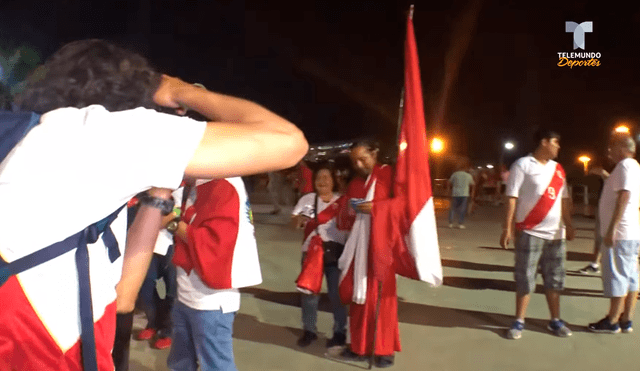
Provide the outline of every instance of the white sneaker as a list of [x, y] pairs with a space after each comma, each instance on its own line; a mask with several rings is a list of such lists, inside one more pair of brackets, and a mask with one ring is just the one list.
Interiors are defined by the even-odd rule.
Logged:
[[461, 224], [461, 225], [458, 226], [459, 229], [466, 229], [466, 227], [465, 226]]
[[448, 226], [449, 228], [453, 228], [453, 224], [449, 224]]

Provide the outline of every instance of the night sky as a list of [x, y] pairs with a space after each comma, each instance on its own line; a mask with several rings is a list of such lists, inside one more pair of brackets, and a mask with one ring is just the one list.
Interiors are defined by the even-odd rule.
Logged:
[[[300, 126], [312, 143], [372, 136], [391, 143], [395, 135], [403, 73], [403, 50], [406, 14], [411, 1], [356, 1], [310, 0], [298, 2], [282, 1], [180, 1], [172, 0], [80, 1], [21, 1], [3, 1], [0, 5], [0, 45], [4, 52], [20, 45], [29, 45], [45, 58], [67, 41], [91, 37], [107, 38], [136, 50], [148, 57], [157, 68], [191, 82], [200, 82], [211, 90], [246, 97], [267, 106]], [[442, 135], [447, 141], [447, 154], [466, 155], [478, 161], [497, 162], [501, 140], [516, 140], [516, 151], [506, 156], [508, 162], [531, 151], [531, 135], [539, 125], [555, 128], [563, 135], [560, 160], [568, 171], [578, 169], [577, 155], [585, 153], [602, 161], [608, 132], [621, 120], [640, 130], [639, 85], [640, 6], [608, 1], [420, 1], [415, 1], [414, 23], [420, 56], [428, 133]], [[565, 21], [593, 21], [593, 33], [586, 34], [586, 52], [601, 52], [600, 67], [558, 67], [558, 52], [572, 52], [572, 35], [565, 32]], [[440, 120], [438, 116], [445, 76], [449, 76], [450, 92]]]

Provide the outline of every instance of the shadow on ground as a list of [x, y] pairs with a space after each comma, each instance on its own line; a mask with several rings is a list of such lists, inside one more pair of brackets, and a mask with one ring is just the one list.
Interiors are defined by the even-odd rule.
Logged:
[[[399, 298], [398, 305], [398, 318], [401, 323], [435, 327], [480, 329], [492, 332], [499, 336], [504, 338], [506, 330], [513, 320], [513, 315], [434, 306], [425, 304], [407, 302]], [[256, 318], [239, 314], [236, 320], [237, 323], [241, 323], [235, 331], [234, 337], [246, 340], [274, 344], [298, 350], [307, 351], [296, 346], [295, 341], [302, 334], [302, 330], [293, 328], [276, 326], [259, 322]], [[241, 291], [260, 299], [284, 305], [300, 307], [299, 292], [276, 292], [260, 288], [248, 288]], [[527, 318], [527, 330], [544, 333], [549, 332], [546, 328], [549, 319]], [[320, 303], [319, 310], [330, 312], [330, 307], [327, 297], [322, 297]], [[579, 332], [587, 330], [584, 326], [569, 325], [571, 329]], [[512, 287], [502, 280], [503, 289], [509, 289]], [[310, 354], [316, 354], [316, 351], [309, 351]], [[453, 277], [457, 279], [462, 277]]]
[[[443, 278], [443, 285], [457, 288], [475, 290], [494, 290], [515, 292], [516, 287], [514, 281], [510, 280], [491, 279], [470, 277], [456, 277], [448, 276]], [[565, 288], [562, 292], [562, 296], [602, 297], [602, 290], [596, 290], [573, 288]], [[544, 286], [537, 284], [535, 290], [535, 294], [544, 294]]]
[[[578, 261], [589, 262], [593, 261], [593, 253], [587, 253], [572, 251], [567, 251], [567, 261]], [[482, 249], [495, 250], [501, 250], [512, 253], [515, 251], [512, 246], [506, 250], [498, 246], [479, 246], [478, 248]], [[444, 266], [444, 261], [443, 264]]]
[[261, 322], [254, 316], [238, 313], [235, 318], [234, 323], [234, 329], [233, 338], [238, 339], [265, 344], [272, 344], [292, 349], [296, 351], [301, 352], [320, 357], [324, 357], [326, 350], [324, 346], [326, 340], [319, 335], [318, 340], [309, 346], [303, 348], [298, 346], [296, 342], [303, 334], [303, 329], [275, 325], [267, 323]]
[[491, 264], [480, 263], [463, 261], [457, 260], [441, 259], [442, 265], [444, 267], [456, 268], [461, 269], [482, 271], [495, 272], [513, 272], [513, 267]]

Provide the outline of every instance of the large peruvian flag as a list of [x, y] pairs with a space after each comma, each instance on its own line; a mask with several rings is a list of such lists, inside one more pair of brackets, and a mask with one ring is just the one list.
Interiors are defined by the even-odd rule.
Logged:
[[406, 277], [427, 282], [434, 286], [440, 286], [443, 276], [438, 243], [429, 167], [422, 92], [418, 58], [411, 14], [407, 22], [407, 34], [405, 48], [405, 102], [398, 144], [399, 148], [394, 183], [394, 198], [384, 201], [374, 202], [372, 213], [371, 246], [374, 259], [374, 273], [378, 279], [384, 280], [386, 275], [394, 272]]

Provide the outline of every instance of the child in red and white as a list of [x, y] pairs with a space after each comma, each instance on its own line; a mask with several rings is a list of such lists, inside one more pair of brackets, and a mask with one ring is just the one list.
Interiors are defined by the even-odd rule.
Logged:
[[261, 284], [262, 280], [250, 206], [243, 181], [239, 177], [210, 181], [197, 181], [194, 187], [184, 187], [189, 194], [175, 236], [176, 245], [173, 261], [177, 268], [178, 296], [172, 312], [173, 342], [167, 362], [170, 369], [183, 371], [210, 370], [236, 370], [233, 356], [232, 339], [233, 322], [240, 305], [239, 288]]

